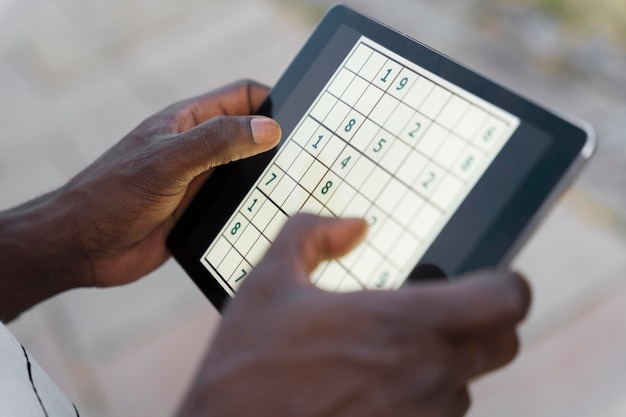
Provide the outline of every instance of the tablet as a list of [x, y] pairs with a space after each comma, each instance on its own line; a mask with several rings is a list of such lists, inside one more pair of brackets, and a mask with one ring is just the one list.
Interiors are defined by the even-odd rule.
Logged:
[[171, 233], [168, 244], [172, 254], [216, 307], [233, 297], [290, 217], [300, 212], [333, 217], [361, 216], [370, 224], [365, 242], [343, 258], [322, 263], [310, 278], [317, 287], [330, 291], [395, 289], [436, 269], [449, 277], [482, 267], [506, 266], [547, 206], [562, 191], [593, 152], [596, 143], [592, 129], [587, 124], [556, 113], [526, 99], [424, 45], [341, 5], [329, 10], [298, 55], [270, 93], [257, 113], [275, 118], [282, 125], [283, 137], [276, 149], [251, 158], [231, 163], [216, 169]]

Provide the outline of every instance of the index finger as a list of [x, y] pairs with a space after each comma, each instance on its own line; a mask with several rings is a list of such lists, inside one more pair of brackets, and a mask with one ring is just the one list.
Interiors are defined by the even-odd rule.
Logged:
[[267, 95], [269, 88], [263, 85], [249, 80], [245, 80], [221, 88], [196, 97], [181, 101], [169, 107], [166, 111], [173, 111], [178, 122], [178, 130], [181, 132], [188, 130], [216, 116], [229, 115], [235, 116], [240, 115], [249, 115], [255, 112]]
[[404, 317], [411, 321], [410, 315], [424, 323], [430, 323], [431, 328], [444, 334], [461, 336], [473, 333], [489, 331], [512, 326], [523, 320], [530, 306], [531, 293], [527, 282], [517, 274], [505, 271], [481, 271], [451, 282], [420, 284], [386, 294], [392, 299], [386, 301], [406, 310]]
[[[308, 276], [322, 261], [337, 258], [344, 255], [361, 241], [367, 229], [367, 224], [363, 219], [355, 218], [341, 218], [320, 217], [307, 214], [297, 214], [287, 223], [258, 267], [262, 267], [268, 264], [280, 264], [282, 270], [287, 272], [281, 276], [285, 282], [294, 282]], [[281, 279], [277, 275], [274, 279]]]

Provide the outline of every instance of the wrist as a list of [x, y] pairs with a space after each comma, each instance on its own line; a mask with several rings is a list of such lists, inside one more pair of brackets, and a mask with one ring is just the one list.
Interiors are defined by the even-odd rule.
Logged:
[[84, 278], [86, 270], [84, 257], [77, 237], [76, 212], [71, 203], [63, 200], [61, 190], [57, 190], [15, 208], [0, 213], [0, 319], [11, 319], [35, 304], [68, 289], [85, 286]]

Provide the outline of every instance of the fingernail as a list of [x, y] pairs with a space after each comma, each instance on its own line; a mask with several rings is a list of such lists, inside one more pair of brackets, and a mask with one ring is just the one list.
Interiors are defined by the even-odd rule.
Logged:
[[250, 123], [251, 128], [254, 141], [258, 144], [274, 144], [280, 139], [281, 131], [280, 127], [277, 122], [269, 118], [259, 117], [261, 118], [253, 118]]

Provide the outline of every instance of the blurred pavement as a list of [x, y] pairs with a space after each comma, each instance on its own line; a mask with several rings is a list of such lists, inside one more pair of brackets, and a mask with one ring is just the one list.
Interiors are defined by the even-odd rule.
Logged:
[[[470, 416], [497, 417], [626, 416], [626, 354], [626, 171], [626, 54], [623, 46], [599, 36], [577, 37], [535, 9], [486, 0], [428, 2], [413, 0], [357, 0], [345, 2], [538, 101], [590, 121], [597, 128], [601, 141], [596, 157], [540, 227], [514, 264], [531, 279], [535, 295], [532, 312], [522, 329], [523, 352], [513, 365], [473, 385], [474, 403]], [[8, 208], [60, 185], [103, 152], [147, 116], [173, 102], [245, 77], [273, 85], [301, 46], [321, 14], [332, 2], [323, 0], [233, 0], [229, 1], [167, 0], [0, 0], [0, 209]], [[171, 416], [220, 318], [176, 263], [171, 261], [163, 268], [132, 286], [108, 290], [76, 290], [57, 297], [26, 313], [9, 327], [77, 404], [82, 416]], [[626, 14], [625, 1], [612, 2]]]

